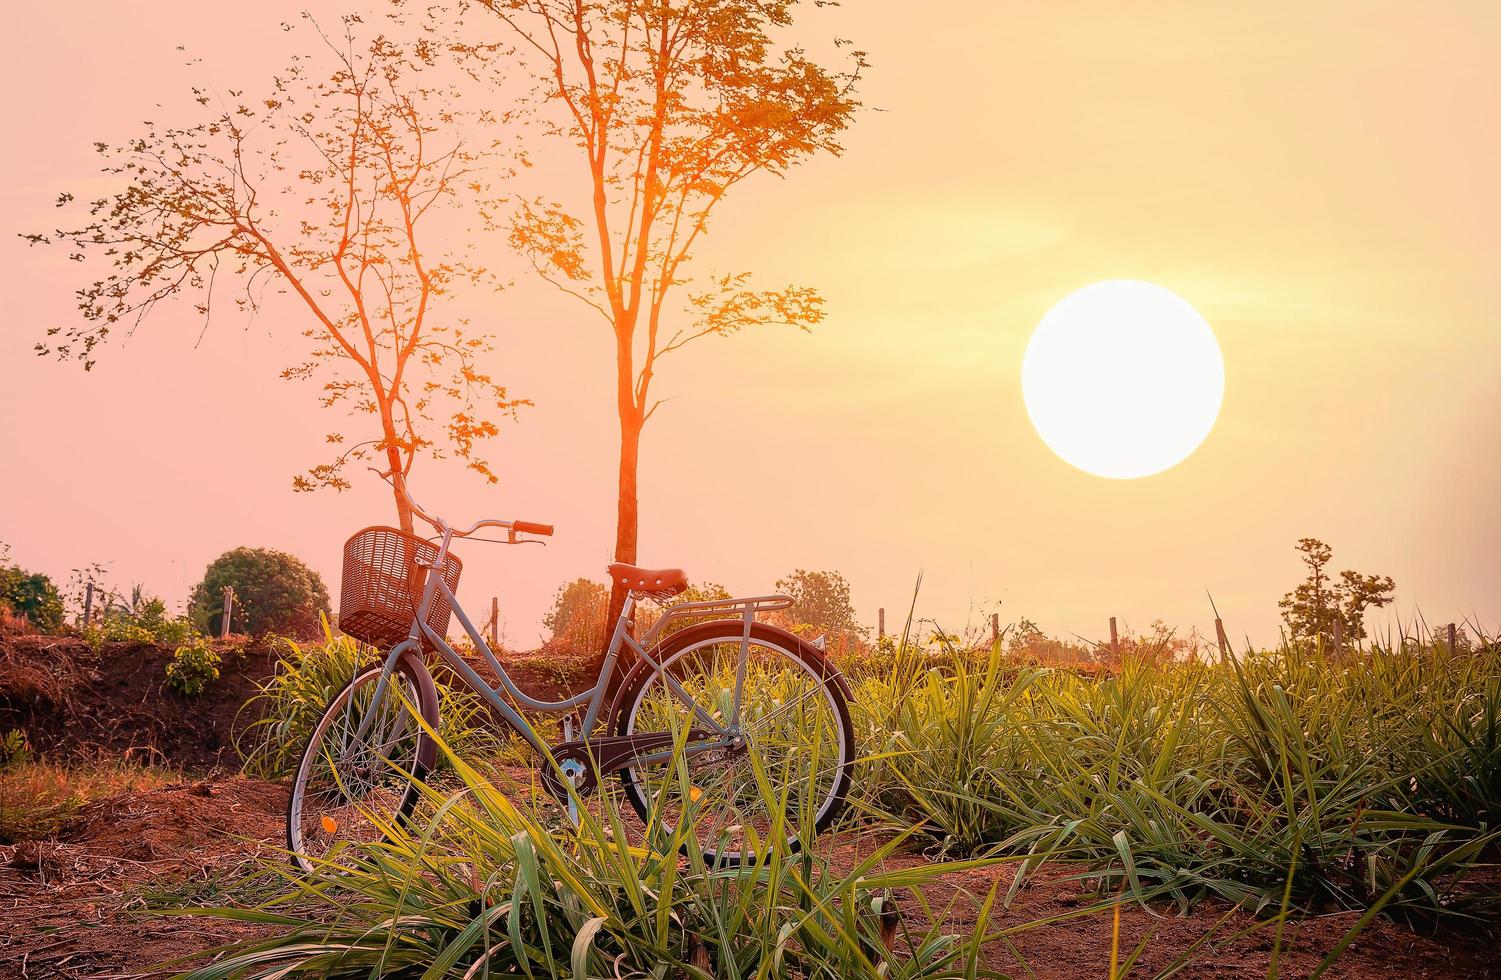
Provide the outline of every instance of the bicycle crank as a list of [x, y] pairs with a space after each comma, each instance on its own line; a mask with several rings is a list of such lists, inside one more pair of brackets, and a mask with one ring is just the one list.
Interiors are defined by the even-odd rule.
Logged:
[[[605, 736], [582, 740], [565, 741], [549, 747], [556, 767], [543, 762], [540, 775], [543, 786], [560, 803], [569, 804], [569, 795], [565, 779], [572, 784], [575, 793], [582, 798], [597, 791], [600, 774], [624, 768], [640, 756], [671, 748], [677, 738], [671, 733], [651, 733], [620, 736]], [[687, 747], [696, 747], [705, 741], [723, 745], [723, 738], [715, 732], [692, 728], [687, 734]]]

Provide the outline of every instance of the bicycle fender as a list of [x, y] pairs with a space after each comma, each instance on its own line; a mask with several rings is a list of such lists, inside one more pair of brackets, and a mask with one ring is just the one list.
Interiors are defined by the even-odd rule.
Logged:
[[[847, 679], [817, 647], [791, 632], [769, 624], [754, 622], [751, 628], [752, 638], [775, 643], [797, 652], [817, 666], [823, 679], [834, 681], [849, 704], [855, 702], [853, 691]], [[743, 620], [709, 621], [679, 630], [662, 641], [650, 652], [660, 662], [672, 656], [678, 649], [715, 636], [741, 636], [744, 627]], [[637, 659], [618, 686], [605, 720], [607, 731], [614, 731], [619, 712], [624, 709], [623, 700], [643, 674], [651, 673], [655, 669], [645, 661]]]
[[[411, 672], [417, 685], [423, 720], [436, 732], [440, 729], [439, 698], [435, 682], [422, 657], [414, 651], [405, 651], [399, 659]], [[429, 737], [419, 739], [418, 763], [426, 769], [431, 769], [435, 762], [437, 749], [435, 741]]]

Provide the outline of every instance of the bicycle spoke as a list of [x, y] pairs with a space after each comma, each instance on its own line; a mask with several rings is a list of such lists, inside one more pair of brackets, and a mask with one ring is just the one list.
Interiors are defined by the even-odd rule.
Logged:
[[341, 700], [329, 706], [316, 729], [294, 783], [289, 824], [289, 843], [301, 861], [327, 859], [343, 842], [377, 842], [401, 816], [413, 780], [420, 733], [408, 715], [416, 701], [416, 689], [405, 675], [393, 675], [379, 701], [373, 696], [381, 671], [369, 669], [340, 694]]
[[817, 819], [832, 801], [845, 776], [846, 748], [841, 717], [823, 674], [783, 649], [755, 641], [742, 657], [742, 640], [725, 638], [683, 651], [643, 683], [630, 708], [630, 732], [678, 732], [697, 717], [686, 710], [680, 693], [726, 720], [739, 716], [739, 725], [728, 730], [725, 746], [672, 758], [637, 759], [628, 772], [656, 822], [666, 834], [685, 824], [706, 852], [737, 855], [782, 825], [786, 833]]

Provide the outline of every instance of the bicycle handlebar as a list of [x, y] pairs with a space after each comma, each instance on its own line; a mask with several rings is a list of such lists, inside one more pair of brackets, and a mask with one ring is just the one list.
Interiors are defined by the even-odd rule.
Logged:
[[[401, 492], [412, 511], [430, 524], [441, 533], [461, 538], [466, 537], [485, 527], [499, 527], [509, 531], [510, 543], [516, 543], [514, 535], [518, 533], [534, 534], [540, 536], [551, 536], [554, 532], [554, 525], [523, 521], [507, 521], [496, 519], [489, 519], [478, 521], [466, 530], [460, 531], [450, 527], [443, 519], [431, 516], [418, 505], [403, 479], [400, 488]], [[394, 487], [396, 486], [391, 472], [382, 472], [370, 466], [369, 470]]]

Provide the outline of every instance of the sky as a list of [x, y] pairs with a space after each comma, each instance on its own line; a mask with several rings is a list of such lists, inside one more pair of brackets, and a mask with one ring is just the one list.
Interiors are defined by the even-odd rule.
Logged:
[[[999, 608], [1003, 623], [1025, 615], [1055, 635], [1102, 639], [1110, 616], [1139, 631], [1155, 620], [1212, 633], [1211, 594], [1231, 636], [1276, 640], [1278, 598], [1301, 578], [1295, 540], [1316, 535], [1334, 546], [1334, 567], [1393, 575], [1401, 616], [1501, 624], [1501, 327], [1501, 139], [1494, 124], [1501, 87], [1501, 8], [1489, 3], [933, 3], [856, 2], [807, 13], [809, 35], [853, 37], [872, 62], [845, 154], [744, 186], [724, 204], [699, 263], [819, 287], [829, 316], [809, 335], [774, 327], [690, 348], [655, 383], [670, 400], [648, 425], [643, 449], [640, 560], [757, 593], [794, 568], [838, 570], [849, 579], [861, 618], [900, 623], [921, 573], [917, 612], [955, 630]], [[292, 305], [247, 324], [227, 314], [207, 331], [187, 305], [159, 310], [129, 342], [104, 349], [91, 373], [31, 353], [47, 327], [73, 323], [81, 270], [58, 251], [30, 247], [16, 234], [51, 227], [57, 194], [99, 186], [93, 141], [128, 139], [148, 117], [167, 122], [192, 83], [258, 90], [292, 53], [280, 25], [309, 4], [208, 5], [167, 0], [151, 4], [12, 5], [3, 16], [15, 43], [3, 63], [0, 174], [0, 534], [15, 562], [58, 578], [93, 561], [179, 605], [212, 558], [237, 544], [284, 548], [309, 562], [336, 592], [341, 542], [357, 528], [390, 520], [390, 500], [372, 476], [345, 493], [293, 494], [291, 476], [320, 461], [327, 422], [310, 389], [277, 377], [301, 352]], [[532, 646], [556, 586], [578, 575], [602, 578], [613, 540], [616, 451], [611, 342], [604, 326], [567, 298], [529, 280], [500, 238], [485, 246], [518, 284], [475, 308], [499, 346], [488, 367], [515, 395], [533, 400], [488, 452], [502, 479], [494, 488], [453, 466], [422, 465], [411, 487], [424, 506], [458, 522], [491, 516], [553, 522], [559, 531], [548, 548], [469, 547], [459, 597], [477, 611], [499, 595], [508, 643]], [[1226, 390], [1217, 425], [1193, 456], [1162, 474], [1128, 482], [1090, 476], [1054, 457], [1032, 429], [1021, 399], [1020, 364], [1031, 332], [1054, 303], [1092, 281], [1149, 280], [1186, 298], [1213, 328], [1225, 360]], [[312, 3], [321, 17], [349, 7]]]

